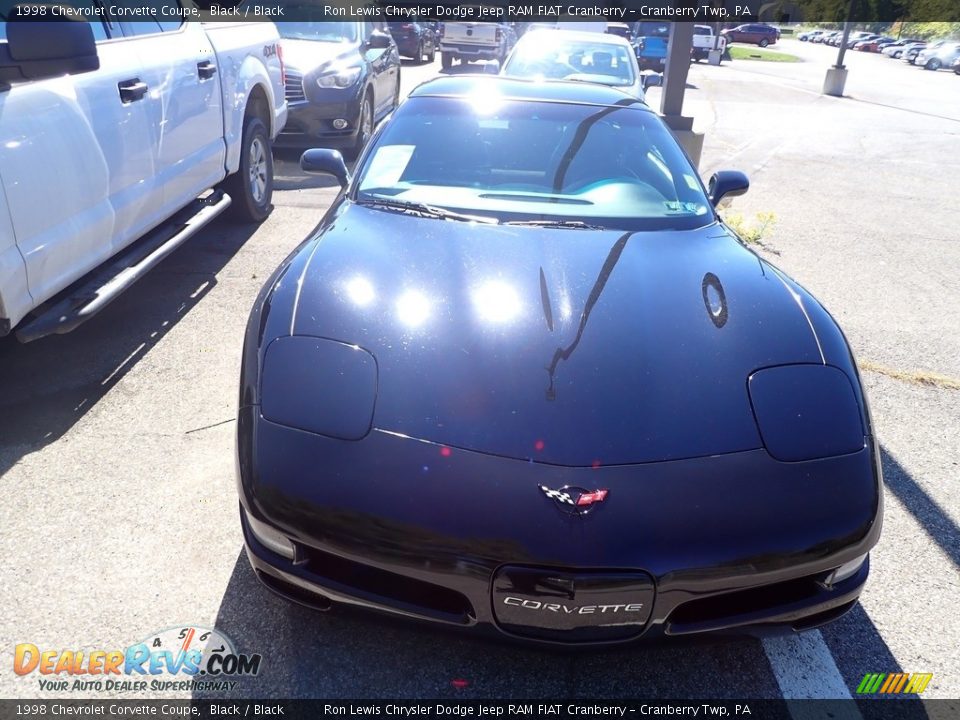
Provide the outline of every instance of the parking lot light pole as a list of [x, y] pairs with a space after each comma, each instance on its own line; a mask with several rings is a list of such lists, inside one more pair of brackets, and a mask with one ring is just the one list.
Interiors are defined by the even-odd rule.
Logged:
[[822, 94], [839, 97], [843, 96], [847, 74], [847, 70], [843, 63], [845, 53], [852, 25], [852, 19], [857, 0], [849, 0], [847, 19], [844, 26], [836, 64], [828, 69], [823, 86]]

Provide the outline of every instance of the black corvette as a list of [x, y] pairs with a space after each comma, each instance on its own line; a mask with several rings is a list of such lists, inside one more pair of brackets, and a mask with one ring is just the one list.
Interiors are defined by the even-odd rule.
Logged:
[[868, 552], [879, 539], [882, 503], [878, 450], [858, 373], [845, 337], [825, 309], [794, 281], [746, 248], [715, 214], [717, 200], [748, 188], [742, 173], [717, 173], [708, 190], [659, 118], [641, 102], [614, 89], [580, 83], [528, 82], [492, 77], [450, 77], [422, 84], [376, 134], [350, 178], [338, 153], [324, 149], [305, 152], [303, 168], [337, 175], [345, 188], [313, 233], [269, 279], [251, 313], [244, 350], [237, 435], [241, 518], [248, 556], [260, 581], [284, 597], [322, 610], [337, 602], [542, 642], [590, 644], [710, 632], [795, 632], [834, 620], [854, 606], [868, 576]]

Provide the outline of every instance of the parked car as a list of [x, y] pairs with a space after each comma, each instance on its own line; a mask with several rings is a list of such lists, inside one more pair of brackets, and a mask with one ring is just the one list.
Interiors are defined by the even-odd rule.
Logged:
[[814, 297], [741, 241], [719, 218], [714, 207], [725, 196], [745, 193], [749, 183], [741, 172], [717, 172], [707, 188], [659, 115], [641, 102], [602, 85], [460, 75], [436, 78], [417, 87], [381, 130], [352, 177], [335, 150], [308, 151], [303, 168], [337, 177], [342, 189], [317, 227], [268, 280], [252, 308], [243, 345], [236, 441], [240, 524], [254, 578], [289, 601], [324, 609], [340, 603], [531, 642], [578, 645], [621, 643], [713, 632], [792, 633], [839, 618], [853, 608], [869, 576], [869, 553], [881, 536], [883, 493], [879, 446], [853, 355], [838, 325]]
[[434, 62], [439, 43], [436, 28], [438, 23], [434, 22], [406, 21], [404, 22], [387, 22], [388, 28], [397, 46], [398, 51], [401, 56], [411, 58], [418, 62], [425, 61], [429, 63]]
[[892, 43], [887, 44], [880, 49], [881, 54], [889, 58], [898, 59], [902, 56], [904, 49], [908, 46], [916, 43], [918, 41], [910, 40], [905, 40], [901, 39]]
[[959, 75], [960, 75], [960, 58], [958, 58], [958, 59], [954, 61], [953, 68], [954, 72]]
[[642, 21], [635, 24], [635, 32], [632, 42], [634, 52], [641, 70], [652, 70], [656, 72], [661, 72], [665, 70], [670, 27], [669, 23], [650, 21]]
[[606, 28], [605, 32], [608, 34], [615, 35], [625, 39], [629, 41], [633, 35], [632, 27], [627, 23], [611, 22], [606, 24]]
[[727, 41], [725, 37], [715, 35], [712, 26], [706, 25], [694, 25], [691, 53], [691, 58], [695, 63], [709, 58], [709, 53], [713, 50], [718, 50], [722, 53], [725, 50]]
[[286, 122], [279, 37], [272, 22], [240, 26], [217, 23], [182, 22], [174, 17], [148, 28], [139, 23], [7, 21], [0, 13], [0, 337], [15, 330], [22, 341], [70, 331], [97, 313], [202, 227], [227, 210], [245, 222], [262, 222], [272, 210], [273, 172], [271, 142]]
[[758, 23], [742, 24], [734, 28], [721, 30], [721, 34], [725, 37], [728, 42], [740, 42], [750, 44], [755, 44], [761, 47], [766, 47], [777, 42], [780, 38], [780, 30], [772, 26]]
[[951, 68], [953, 64], [960, 56], [960, 43], [952, 42], [947, 42], [942, 45], [934, 49], [929, 48], [921, 51], [917, 56], [914, 64], [921, 66], [925, 69], [934, 71], [944, 68]]
[[916, 59], [920, 52], [928, 48], [933, 49], [942, 46], [944, 41], [937, 41], [931, 44], [923, 43], [918, 43], [914, 45], [910, 45], [905, 47], [901, 57], [902, 61], [909, 64], [914, 64]]
[[633, 49], [628, 41], [616, 35], [558, 30], [541, 30], [526, 33], [518, 42], [505, 62], [500, 74], [512, 78], [589, 82], [615, 87], [639, 99], [644, 100], [644, 77], [640, 71]]
[[826, 32], [822, 30], [808, 30], [800, 33], [797, 36], [800, 41], [811, 41], [816, 42], [816, 38], [821, 36]]
[[879, 52], [880, 45], [886, 41], [895, 42], [892, 38], [873, 38], [875, 39], [863, 40], [854, 45], [855, 50], [863, 52], [870, 52], [874, 53]]
[[517, 39], [516, 32], [510, 23], [481, 21], [477, 22], [445, 22], [440, 24], [440, 46], [442, 67], [449, 70], [455, 60], [464, 63], [476, 60], [495, 60], [502, 65]]
[[860, 32], [862, 33], [851, 34], [847, 41], [846, 46], [847, 49], [854, 49], [858, 43], [871, 41], [880, 37], [878, 34]]
[[398, 49], [384, 22], [285, 21], [277, 24], [282, 37], [286, 67], [286, 96], [290, 109], [287, 125], [278, 139], [278, 145], [303, 148], [316, 146], [342, 149], [350, 156], [357, 156], [371, 136], [377, 122], [392, 111], [399, 104], [401, 64]]

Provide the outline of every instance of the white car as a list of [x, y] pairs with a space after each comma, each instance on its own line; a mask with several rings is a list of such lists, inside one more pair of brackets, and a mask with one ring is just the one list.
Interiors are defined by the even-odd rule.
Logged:
[[587, 82], [615, 87], [643, 101], [645, 87], [659, 82], [644, 79], [658, 76], [642, 75], [633, 49], [628, 41], [616, 35], [558, 30], [533, 30], [526, 33], [517, 43], [501, 69], [501, 75], [517, 78]]
[[936, 48], [931, 47], [920, 51], [917, 56], [914, 64], [928, 70], [938, 70], [942, 68], [952, 68], [953, 63], [960, 57], [960, 43], [954, 42], [948, 42]]
[[197, 230], [228, 208], [242, 221], [264, 220], [272, 208], [272, 143], [287, 117], [279, 36], [273, 23], [205, 23], [158, 17], [156, 23], [54, 22], [23, 22], [0, 14], [0, 336], [15, 330], [22, 341], [71, 330], [103, 308]]

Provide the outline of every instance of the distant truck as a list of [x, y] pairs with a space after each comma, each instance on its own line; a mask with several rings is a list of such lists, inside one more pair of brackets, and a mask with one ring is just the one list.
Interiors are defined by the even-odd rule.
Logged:
[[287, 114], [279, 37], [274, 23], [201, 23], [159, 13], [148, 31], [146, 23], [21, 20], [17, 7], [28, 7], [34, 19], [40, 7], [52, 13], [57, 4], [5, 7], [0, 14], [0, 337], [14, 331], [22, 342], [72, 330], [98, 312], [199, 229], [228, 209], [243, 222], [260, 222], [270, 214], [273, 183], [271, 143], [285, 123]]
[[475, 60], [497, 60], [501, 65], [516, 41], [516, 34], [510, 23], [490, 22], [444, 22], [439, 27], [440, 37], [441, 64], [444, 69], [451, 68], [455, 60], [463, 63]]
[[691, 52], [691, 59], [696, 62], [708, 59], [709, 55], [712, 50], [718, 50], [722, 56], [723, 52], [725, 51], [727, 42], [725, 37], [714, 33], [713, 27], [706, 25], [695, 25], [694, 27], [692, 47]]

